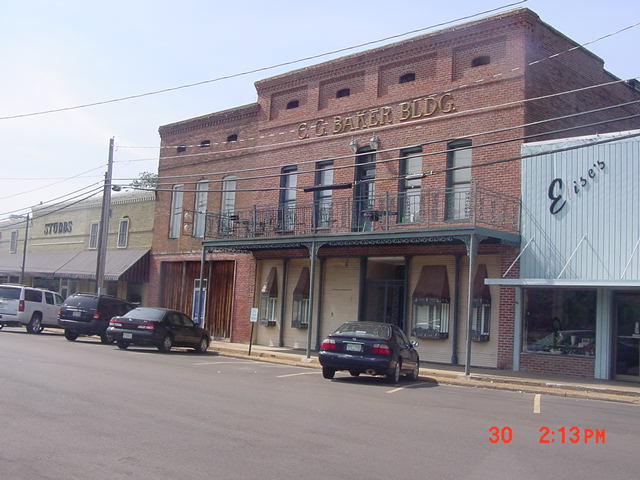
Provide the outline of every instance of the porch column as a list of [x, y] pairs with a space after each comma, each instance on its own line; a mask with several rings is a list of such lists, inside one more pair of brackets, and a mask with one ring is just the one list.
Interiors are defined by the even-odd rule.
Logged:
[[[197, 312], [199, 318], [194, 320], [199, 323], [200, 328], [205, 328], [205, 315], [203, 309], [205, 305], [205, 301], [203, 295], [204, 287], [203, 289], [204, 269], [205, 261], [207, 252], [207, 248], [203, 246], [200, 265], [199, 283], [198, 300], [198, 305], [193, 307], [194, 312]], [[206, 292], [209, 292], [208, 288]]]
[[313, 320], [315, 289], [315, 274], [317, 255], [318, 250], [320, 246], [314, 241], [309, 246], [308, 244], [310, 263], [309, 296], [309, 302], [307, 316], [308, 316], [307, 331], [306, 359], [310, 359], [313, 327]]
[[478, 238], [473, 234], [471, 234], [466, 242], [467, 252], [469, 260], [468, 281], [467, 308], [467, 335], [466, 340], [465, 373], [466, 377], [470, 375], [471, 352], [472, 339], [471, 341], [471, 335], [473, 319], [473, 284], [478, 245]]

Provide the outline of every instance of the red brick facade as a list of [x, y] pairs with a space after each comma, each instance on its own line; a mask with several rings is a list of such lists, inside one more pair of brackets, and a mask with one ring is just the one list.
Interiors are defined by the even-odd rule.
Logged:
[[[195, 211], [195, 181], [209, 181], [207, 211], [216, 212], [221, 208], [223, 179], [230, 175], [237, 177], [236, 210], [279, 204], [281, 168], [290, 165], [297, 166], [297, 184], [300, 189], [316, 184], [316, 162], [333, 159], [334, 184], [354, 183], [354, 157], [348, 145], [354, 140], [365, 147], [374, 133], [381, 140], [376, 152], [375, 192], [398, 193], [401, 149], [422, 144], [423, 172], [434, 172], [422, 178], [421, 191], [442, 191], [447, 185], [447, 146], [453, 139], [472, 139], [472, 165], [519, 157], [522, 137], [638, 112], [638, 106], [613, 109], [586, 118], [578, 117], [528, 127], [524, 124], [640, 98], [640, 93], [623, 83], [545, 100], [524, 100], [618, 79], [603, 70], [603, 61], [582, 48], [533, 65], [526, 64], [572, 48], [576, 44], [544, 23], [530, 9], [517, 10], [256, 82], [257, 103], [160, 127], [163, 149], [160, 157], [158, 202], [156, 209], [151, 299], [161, 305], [161, 263], [168, 261], [200, 261], [202, 238], [195, 238], [186, 230], [177, 238], [169, 238], [172, 186], [184, 183], [184, 211]], [[308, 257], [307, 249], [278, 249], [241, 253], [209, 253], [207, 261], [231, 260], [236, 262], [231, 341], [248, 341], [249, 312], [256, 299], [256, 259]], [[320, 249], [320, 257], [391, 255], [466, 255], [463, 243], [407, 244], [394, 246], [364, 245]], [[520, 197], [520, 165], [517, 160], [472, 169], [474, 184], [502, 196]], [[492, 335], [498, 335], [497, 368], [512, 368], [515, 301], [513, 289], [500, 288], [499, 325], [492, 328]], [[505, 271], [517, 256], [517, 248], [491, 243], [481, 245], [481, 252], [499, 255], [501, 272]], [[570, 135], [627, 129], [635, 126], [630, 120], [572, 131]], [[554, 371], [553, 360], [538, 360], [535, 355], [522, 355], [522, 368]], [[593, 362], [574, 361], [571, 368], [578, 374], [593, 373]], [[333, 202], [351, 201], [353, 189], [333, 190]], [[296, 201], [301, 204], [314, 202], [314, 193], [298, 191]], [[506, 231], [518, 234], [517, 222]], [[518, 277], [517, 264], [508, 275]], [[178, 154], [179, 145], [187, 147]]]

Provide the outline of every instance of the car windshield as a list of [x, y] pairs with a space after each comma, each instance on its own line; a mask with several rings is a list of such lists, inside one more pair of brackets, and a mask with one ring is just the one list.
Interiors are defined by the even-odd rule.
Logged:
[[334, 331], [334, 334], [372, 337], [381, 338], [389, 338], [391, 335], [391, 329], [389, 325], [385, 324], [381, 324], [360, 322], [351, 322], [342, 325], [338, 329]]
[[135, 320], [156, 321], [161, 321], [166, 311], [160, 309], [143, 307], [139, 307], [132, 310], [126, 314], [126, 317]]
[[20, 295], [20, 288], [8, 287], [0, 287], [0, 298], [15, 300], [19, 299]]

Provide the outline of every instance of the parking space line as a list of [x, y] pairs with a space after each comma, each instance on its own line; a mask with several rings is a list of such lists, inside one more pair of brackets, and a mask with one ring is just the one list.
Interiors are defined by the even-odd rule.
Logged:
[[222, 362], [200, 362], [191, 364], [194, 366], [211, 365], [236, 364], [250, 364], [254, 362], [246, 361], [224, 361]]
[[385, 392], [386, 393], [390, 394], [391, 393], [395, 393], [399, 391], [413, 387], [421, 384], [415, 383], [412, 384], [403, 386], [392, 389]]
[[290, 374], [280, 375], [275, 378], [281, 378], [297, 376], [304, 375], [310, 375], [322, 373], [317, 371], [314, 371], [310, 372], [303, 372]]
[[535, 394], [534, 396], [534, 400], [533, 413], [535, 414], [539, 414], [541, 411], [541, 394]]

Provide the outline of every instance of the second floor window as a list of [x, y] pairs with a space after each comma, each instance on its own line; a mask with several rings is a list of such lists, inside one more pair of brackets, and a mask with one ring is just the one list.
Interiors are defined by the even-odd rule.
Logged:
[[120, 220], [119, 227], [117, 245], [118, 248], [126, 248], [128, 244], [129, 222], [129, 218], [124, 218]]
[[460, 140], [448, 144], [447, 168], [446, 212], [446, 220], [465, 220], [470, 218], [471, 194], [471, 168], [464, 168], [472, 166], [472, 152], [470, 140]]
[[282, 231], [290, 231], [294, 229], [295, 225], [295, 213], [297, 190], [297, 167], [293, 166], [289, 166], [282, 169], [281, 179], [280, 208], [280, 225]]
[[[332, 190], [328, 189], [315, 192], [315, 214], [316, 228], [326, 229], [331, 227], [332, 219]], [[328, 186], [333, 185], [334, 181], [333, 161], [319, 162], [316, 169], [316, 186]]]
[[89, 249], [97, 249], [98, 243], [99, 223], [97, 222], [93, 222], [95, 223], [91, 223], [90, 227], [89, 242]]
[[419, 221], [421, 198], [421, 176], [423, 167], [422, 164], [422, 148], [415, 148], [401, 151], [400, 167], [400, 171], [402, 178], [400, 182], [399, 209], [400, 214], [397, 220], [401, 223], [411, 223]]
[[233, 232], [237, 219], [235, 212], [236, 189], [237, 179], [236, 177], [226, 177], [223, 181], [222, 195], [221, 200], [221, 208], [220, 231], [224, 234], [230, 234]]
[[184, 196], [184, 185], [180, 184], [173, 187], [171, 207], [170, 227], [169, 238], [178, 238], [180, 235], [182, 224], [183, 194]]
[[10, 253], [16, 253], [17, 249], [18, 239], [18, 231], [12, 231], [11, 233], [10, 246]]
[[197, 190], [194, 208], [195, 212], [194, 217], [194, 223], [193, 236], [201, 238], [204, 237], [205, 231], [206, 217], [208, 194], [208, 182], [202, 181], [197, 184]]

